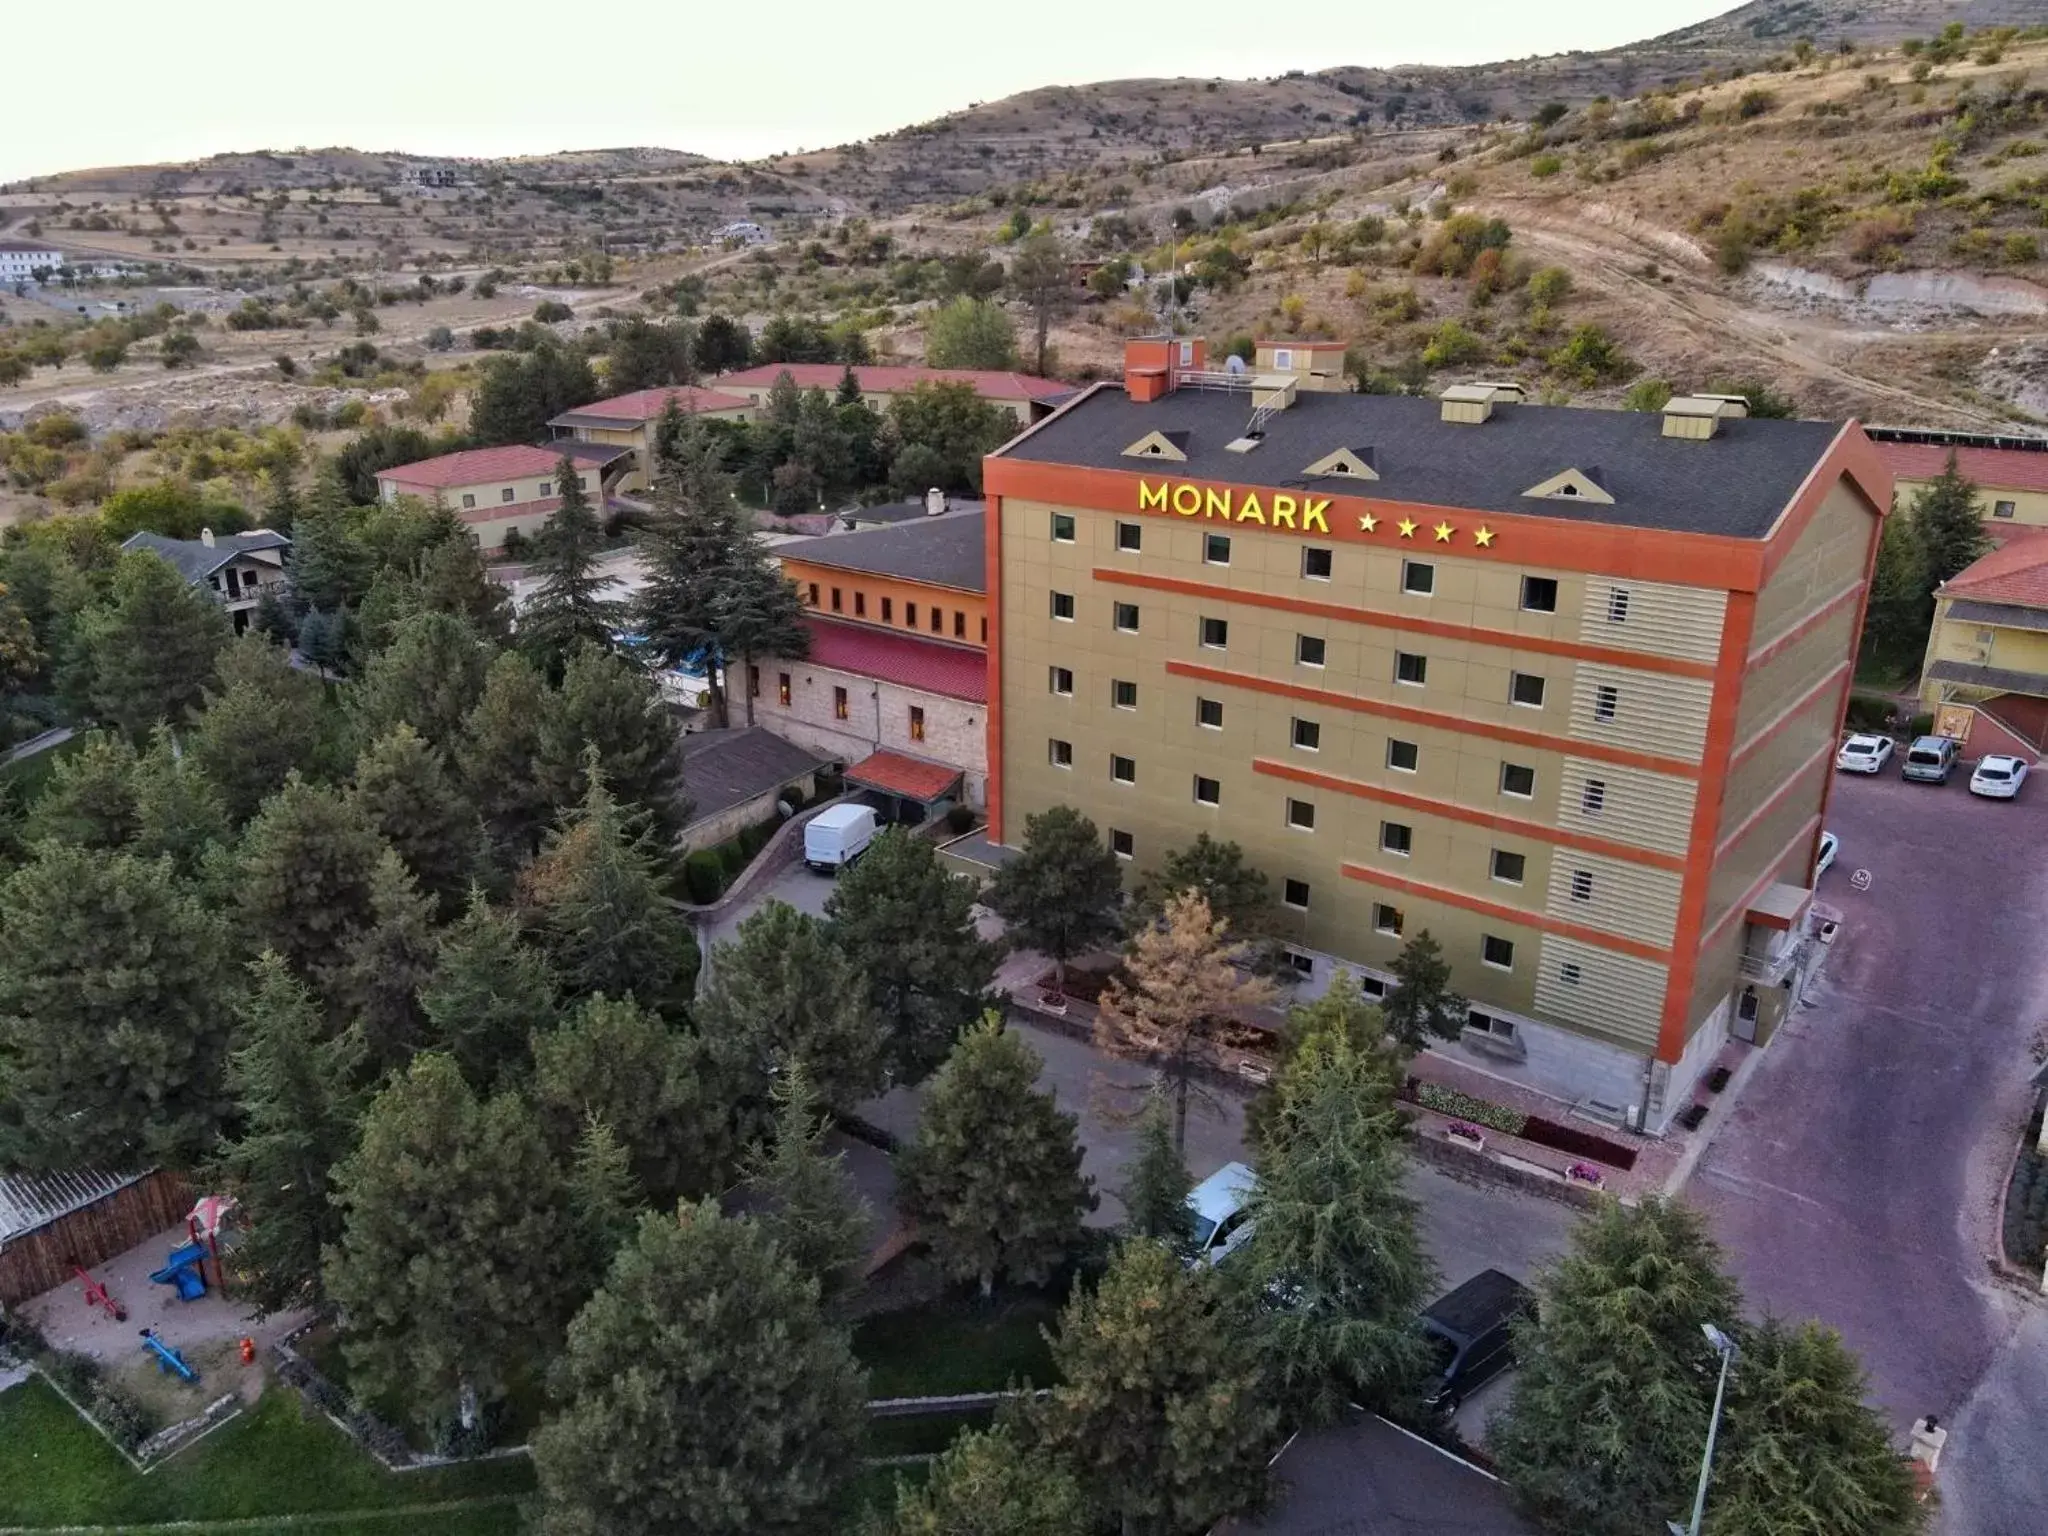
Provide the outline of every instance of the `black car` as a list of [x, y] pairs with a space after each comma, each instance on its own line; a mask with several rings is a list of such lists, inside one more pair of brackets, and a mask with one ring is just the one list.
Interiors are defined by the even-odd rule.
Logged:
[[1502, 1271], [1490, 1268], [1469, 1279], [1431, 1305], [1419, 1319], [1433, 1351], [1431, 1374], [1423, 1396], [1426, 1407], [1448, 1418], [1468, 1395], [1515, 1363], [1511, 1330], [1516, 1318], [1536, 1315], [1536, 1300], [1528, 1288]]

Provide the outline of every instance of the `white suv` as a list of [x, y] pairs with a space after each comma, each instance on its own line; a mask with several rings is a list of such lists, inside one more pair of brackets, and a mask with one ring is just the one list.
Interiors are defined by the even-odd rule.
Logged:
[[1837, 753], [1836, 766], [1839, 771], [1876, 774], [1891, 758], [1895, 749], [1894, 741], [1888, 737], [1866, 734], [1854, 734], [1844, 741]]
[[1980, 761], [1969, 782], [1970, 793], [1981, 797], [2015, 799], [2028, 774], [2028, 765], [2020, 758], [2004, 755], [1987, 755]]

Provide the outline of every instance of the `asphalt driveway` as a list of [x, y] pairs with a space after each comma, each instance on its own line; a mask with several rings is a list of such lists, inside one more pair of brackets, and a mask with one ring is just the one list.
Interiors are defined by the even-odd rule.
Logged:
[[[1946, 787], [1909, 784], [1889, 773], [1870, 779], [1839, 775], [1828, 820], [1842, 847], [1818, 894], [1845, 918], [1821, 980], [1775, 1041], [1686, 1192], [1708, 1212], [1755, 1310], [1820, 1319], [1839, 1329], [1869, 1369], [1871, 1395], [1898, 1427], [1932, 1411], [1953, 1429], [1942, 1467], [1943, 1530], [1953, 1536], [2038, 1533], [2048, 1500], [2048, 1458], [2038, 1454], [2042, 1424], [2048, 1424], [2048, 1328], [2024, 1321], [2038, 1305], [1990, 1282], [1985, 1258], [1996, 1242], [1998, 1197], [2028, 1105], [2029, 1042], [2048, 1011], [2048, 948], [2040, 941], [2048, 911], [2048, 783], [2033, 786], [2015, 803], [1982, 802], [1967, 794], [1961, 773]], [[2034, 1455], [2012, 1455], [2012, 1426], [2029, 1424]], [[1854, 889], [1858, 869], [1870, 871], [1868, 890]]]

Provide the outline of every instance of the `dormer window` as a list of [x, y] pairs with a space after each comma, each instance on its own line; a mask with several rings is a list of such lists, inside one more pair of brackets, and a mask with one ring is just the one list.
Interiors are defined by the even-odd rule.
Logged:
[[1123, 450], [1123, 456], [1167, 460], [1183, 463], [1186, 459], [1189, 434], [1185, 431], [1172, 431], [1153, 430]]
[[1530, 498], [1585, 501], [1606, 505], [1613, 505], [1614, 498], [1604, 487], [1599, 469], [1595, 466], [1587, 469], [1570, 468], [1524, 491], [1523, 495]]
[[1303, 473], [1306, 478], [1342, 478], [1375, 481], [1380, 478], [1376, 470], [1374, 449], [1368, 447], [1342, 447], [1306, 467]]

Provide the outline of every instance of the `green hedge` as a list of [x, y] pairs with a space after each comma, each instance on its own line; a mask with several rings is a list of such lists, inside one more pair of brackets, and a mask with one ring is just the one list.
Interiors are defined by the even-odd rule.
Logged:
[[700, 905], [707, 905], [717, 900], [725, 886], [723, 867], [717, 851], [713, 849], [700, 849], [690, 853], [684, 861], [683, 879], [690, 901]]
[[1522, 1112], [1457, 1091], [1426, 1082], [1416, 1085], [1415, 1099], [1425, 1107], [1454, 1118], [1489, 1127], [1508, 1135], [1520, 1135], [1526, 1124], [1526, 1117]]

